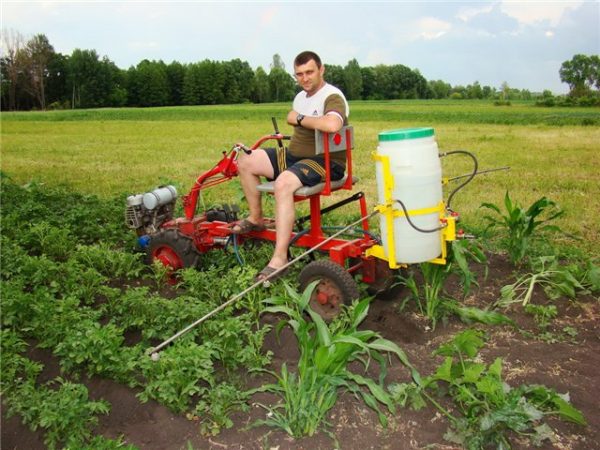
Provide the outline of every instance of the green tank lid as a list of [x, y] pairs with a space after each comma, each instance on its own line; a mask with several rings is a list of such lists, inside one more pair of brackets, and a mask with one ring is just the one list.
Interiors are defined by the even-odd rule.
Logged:
[[390, 141], [395, 141], [413, 139], [423, 138], [433, 136], [434, 132], [433, 128], [423, 127], [419, 128], [409, 128], [390, 130], [379, 133], [379, 142]]

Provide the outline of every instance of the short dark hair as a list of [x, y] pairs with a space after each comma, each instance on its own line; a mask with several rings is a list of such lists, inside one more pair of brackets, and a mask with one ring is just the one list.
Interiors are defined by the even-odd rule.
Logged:
[[311, 60], [314, 60], [318, 68], [321, 68], [322, 64], [320, 57], [314, 52], [310, 51], [304, 51], [297, 55], [294, 61], [294, 67], [296, 67], [307, 63]]

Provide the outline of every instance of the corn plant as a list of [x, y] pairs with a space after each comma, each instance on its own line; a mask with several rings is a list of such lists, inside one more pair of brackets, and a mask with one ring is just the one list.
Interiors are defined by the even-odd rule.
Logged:
[[496, 216], [485, 215], [484, 219], [488, 222], [488, 229], [499, 228], [506, 232], [505, 243], [511, 262], [516, 265], [521, 265], [530, 252], [532, 243], [537, 239], [542, 237], [544, 232], [556, 232], [561, 231], [559, 227], [554, 225], [548, 225], [549, 222], [562, 216], [564, 212], [560, 210], [555, 202], [545, 197], [536, 200], [529, 208], [525, 209], [517, 203], [512, 201], [507, 190], [504, 200], [505, 213], [498, 206], [492, 203], [483, 203], [480, 207], [489, 209], [494, 212]]
[[[450, 311], [462, 311], [456, 303], [444, 290], [445, 283], [450, 276], [454, 275], [459, 277], [463, 290], [463, 297], [469, 293], [473, 285], [478, 285], [475, 275], [470, 268], [470, 261], [486, 265], [487, 259], [478, 243], [471, 240], [460, 240], [452, 243], [449, 252], [446, 265], [442, 265], [430, 263], [423, 263], [419, 265], [423, 280], [421, 287], [413, 275], [402, 279], [411, 293], [412, 297], [416, 302], [420, 313], [430, 319], [433, 327], [435, 327], [439, 319], [444, 317]], [[477, 318], [477, 314], [471, 314], [473, 319]], [[479, 314], [483, 317], [486, 314]], [[468, 314], [465, 309], [464, 314]]]
[[395, 355], [410, 370], [414, 380], [420, 384], [419, 375], [409, 362], [404, 352], [393, 342], [383, 339], [374, 331], [356, 329], [367, 315], [369, 299], [361, 300], [351, 310], [346, 327], [329, 327], [318, 314], [309, 307], [309, 300], [317, 282], [312, 282], [301, 295], [286, 285], [289, 298], [277, 297], [264, 300], [269, 306], [264, 311], [284, 314], [289, 318], [278, 325], [277, 330], [288, 324], [293, 330], [298, 341], [300, 356], [297, 372], [290, 372], [284, 363], [279, 373], [269, 372], [278, 382], [263, 386], [252, 392], [270, 391], [281, 397], [281, 402], [273, 407], [264, 406], [269, 412], [269, 418], [256, 422], [283, 429], [293, 437], [312, 436], [326, 421], [327, 414], [337, 401], [339, 390], [344, 389], [350, 391], [377, 412], [381, 423], [386, 426], [387, 420], [379, 405], [384, 405], [391, 413], [395, 411], [393, 400], [382, 384], [362, 375], [351, 372], [348, 368], [349, 363], [356, 360], [362, 362], [366, 368], [372, 359], [379, 362], [382, 378], [385, 374], [385, 360], [380, 352]]

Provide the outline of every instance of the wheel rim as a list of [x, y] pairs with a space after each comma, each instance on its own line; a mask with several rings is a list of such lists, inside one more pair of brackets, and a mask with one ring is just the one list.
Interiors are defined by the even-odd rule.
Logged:
[[152, 255], [153, 259], [158, 261], [169, 270], [168, 273], [168, 280], [167, 280], [169, 284], [175, 284], [177, 281], [175, 274], [175, 272], [184, 267], [183, 262], [175, 250], [168, 246], [160, 246], [153, 250]]
[[320, 283], [315, 288], [311, 296], [310, 305], [313, 310], [326, 320], [331, 320], [341, 312], [343, 302], [343, 293], [339, 286], [332, 280], [328, 278], [321, 278]]

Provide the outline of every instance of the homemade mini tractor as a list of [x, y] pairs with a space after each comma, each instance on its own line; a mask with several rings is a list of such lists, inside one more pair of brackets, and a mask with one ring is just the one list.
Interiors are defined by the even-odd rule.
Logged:
[[[339, 190], [351, 190], [358, 179], [353, 175], [352, 152], [354, 145], [353, 127], [348, 126], [336, 133], [316, 133], [317, 153], [323, 155], [326, 171], [325, 181], [313, 187], [302, 187], [295, 192], [295, 202], [309, 201], [310, 214], [297, 218], [290, 247], [305, 249], [304, 257], [292, 260], [289, 264], [301, 261], [304, 266], [299, 275], [300, 290], [313, 281], [319, 280], [311, 300], [311, 307], [327, 320], [340, 313], [341, 307], [360, 296], [356, 278], [369, 285], [373, 293], [386, 291], [395, 281], [394, 273], [409, 264], [429, 261], [438, 264], [446, 264], [447, 243], [461, 236], [456, 231], [457, 214], [450, 209], [451, 197], [477, 174], [477, 161], [470, 153], [460, 150], [439, 155], [433, 128], [397, 129], [380, 133], [378, 150], [374, 155], [379, 204], [369, 214], [364, 193], [358, 192], [325, 208], [321, 206], [322, 199]], [[180, 268], [198, 267], [202, 254], [231, 245], [238, 246], [246, 240], [276, 241], [275, 219], [266, 219], [266, 230], [234, 235], [232, 229], [238, 220], [238, 207], [229, 205], [198, 212], [199, 200], [204, 190], [228, 181], [238, 175], [237, 160], [241, 152], [251, 153], [268, 141], [275, 141], [281, 148], [290, 137], [280, 133], [273, 118], [274, 133], [262, 137], [250, 148], [237, 144], [211, 169], [200, 175], [187, 195], [182, 196], [184, 217], [173, 218], [177, 193], [173, 186], [162, 186], [148, 193], [129, 196], [127, 200], [126, 224], [137, 232], [140, 244], [146, 249], [150, 262], [156, 260], [170, 268], [174, 277]], [[474, 171], [450, 195], [446, 204], [442, 198], [442, 180], [440, 156], [463, 152], [474, 160]], [[333, 230], [323, 226], [323, 215], [349, 203], [357, 203], [359, 214], [355, 223]], [[329, 168], [331, 153], [344, 151], [346, 158], [346, 177], [337, 181], [331, 180]], [[369, 218], [379, 216], [380, 238], [369, 230]], [[273, 182], [259, 185], [260, 192], [273, 193]]]

